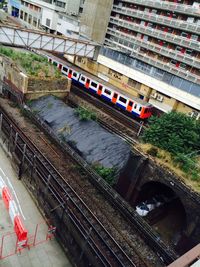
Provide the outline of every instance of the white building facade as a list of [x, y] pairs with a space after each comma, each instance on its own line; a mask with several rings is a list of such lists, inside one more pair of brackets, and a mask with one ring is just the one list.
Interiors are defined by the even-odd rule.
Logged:
[[79, 33], [79, 17], [83, 9], [84, 0], [63, 0], [59, 1], [55, 0], [8, 0], [8, 10], [9, 14], [20, 19], [22, 24], [29, 28], [46, 30], [44, 31], [51, 33], [62, 34], [73, 38], [78, 37]]

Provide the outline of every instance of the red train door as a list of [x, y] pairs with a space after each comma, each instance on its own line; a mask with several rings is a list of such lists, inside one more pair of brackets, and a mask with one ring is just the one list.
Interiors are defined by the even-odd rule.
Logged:
[[58, 67], [59, 70], [63, 69], [62, 68], [62, 64], [59, 64]]
[[100, 84], [97, 92], [98, 95], [101, 95], [102, 93], [103, 86], [101, 85]]
[[68, 77], [69, 78], [71, 79], [72, 77], [72, 70], [70, 69], [69, 68]]
[[85, 86], [88, 90], [90, 82], [90, 81], [91, 80], [87, 78], [85, 85]]
[[115, 104], [117, 100], [118, 94], [116, 93], [115, 92], [112, 98], [112, 103], [114, 103]]
[[133, 105], [133, 101], [130, 100], [127, 107], [127, 111], [131, 112], [132, 110]]

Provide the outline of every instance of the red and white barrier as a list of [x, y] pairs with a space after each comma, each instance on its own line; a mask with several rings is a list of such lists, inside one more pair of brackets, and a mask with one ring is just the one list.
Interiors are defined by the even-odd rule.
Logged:
[[6, 186], [4, 186], [2, 190], [2, 198], [4, 202], [6, 209], [9, 210], [10, 200], [11, 202], [12, 198], [9, 188]]
[[26, 245], [27, 243], [28, 238], [27, 237], [28, 233], [24, 226], [17, 206], [16, 203], [13, 198], [9, 188], [8, 187], [0, 175], [0, 195], [2, 198], [4, 202], [5, 206], [9, 213], [10, 218], [14, 226], [14, 230], [16, 234], [17, 238], [20, 243], [21, 244]]

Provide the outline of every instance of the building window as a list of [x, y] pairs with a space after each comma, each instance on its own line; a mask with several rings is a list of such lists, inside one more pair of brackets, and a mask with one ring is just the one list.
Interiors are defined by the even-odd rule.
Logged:
[[186, 69], [186, 67], [187, 65], [183, 63], [180, 63], [180, 68], [185, 69]]
[[122, 76], [123, 75], [111, 69], [109, 69], [108, 74], [115, 78], [116, 78], [120, 80], [121, 80]]
[[55, 5], [59, 7], [65, 8], [65, 3], [60, 1], [56, 1]]
[[32, 17], [33, 16], [29, 15], [28, 23], [31, 24], [32, 18]]
[[20, 19], [23, 19], [23, 11], [21, 9], [20, 15]]
[[50, 27], [51, 20], [50, 19], [46, 19], [46, 26]]
[[132, 87], [136, 87], [137, 82], [134, 80], [130, 78], [128, 80], [128, 85]]

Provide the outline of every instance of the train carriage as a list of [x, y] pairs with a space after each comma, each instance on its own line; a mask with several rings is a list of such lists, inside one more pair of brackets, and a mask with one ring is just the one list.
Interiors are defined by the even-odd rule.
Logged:
[[73, 65], [72, 64], [45, 52], [39, 53], [48, 58], [48, 61], [56, 66], [64, 75], [68, 77], [68, 79], [72, 79], [72, 82], [79, 85], [87, 91], [95, 95], [97, 95], [103, 100], [111, 103], [121, 109], [127, 112], [133, 116], [142, 119], [146, 119], [150, 117], [152, 113], [152, 105], [121, 90], [113, 86], [107, 82], [100, 79]]

